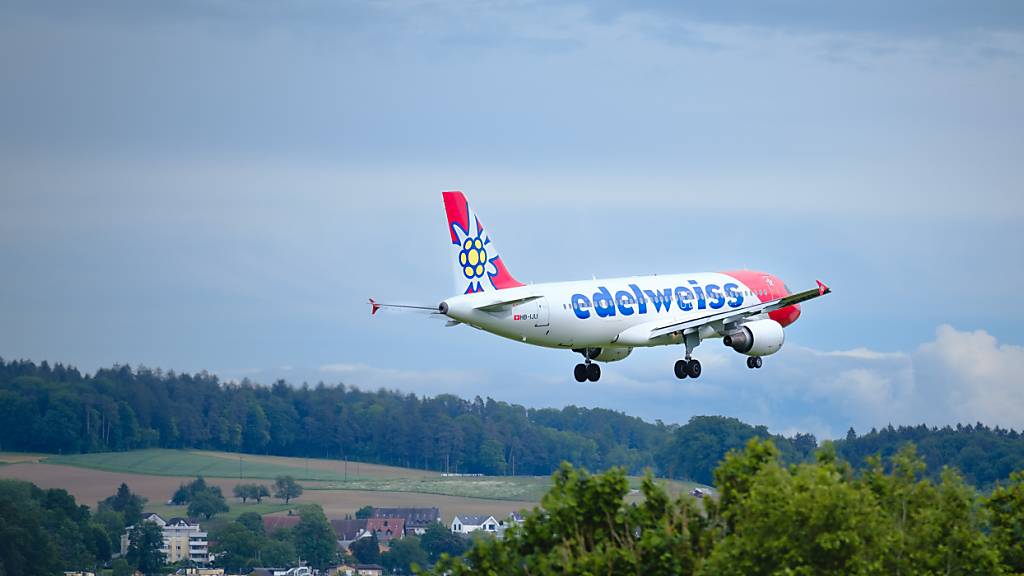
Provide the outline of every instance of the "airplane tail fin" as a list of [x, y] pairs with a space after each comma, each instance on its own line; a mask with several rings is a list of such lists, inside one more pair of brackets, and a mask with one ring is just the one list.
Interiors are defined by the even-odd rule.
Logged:
[[472, 209], [463, 193], [458, 191], [450, 191], [442, 193], [450, 237], [450, 246], [456, 292], [460, 294], [505, 289], [524, 285], [511, 275], [502, 260], [495, 245]]

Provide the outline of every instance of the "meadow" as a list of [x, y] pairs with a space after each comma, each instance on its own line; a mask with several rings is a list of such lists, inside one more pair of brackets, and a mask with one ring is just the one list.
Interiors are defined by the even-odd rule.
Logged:
[[[218, 516], [217, 524], [250, 510], [262, 514], [282, 514], [304, 503], [318, 503], [333, 517], [343, 517], [366, 505], [404, 507], [439, 506], [447, 520], [457, 514], [501, 514], [535, 506], [550, 486], [550, 476], [517, 476], [445, 477], [435, 472], [363, 463], [189, 450], [146, 449], [126, 452], [65, 455], [38, 455], [0, 453], [0, 477], [13, 477], [31, 481], [44, 488], [65, 488], [84, 504], [94, 506], [96, 502], [112, 494], [122, 481], [149, 500], [146, 509], [167, 516], [185, 516], [185, 507], [167, 505], [167, 501], [180, 484], [202, 474], [210, 484], [221, 487], [231, 506], [230, 513]], [[262, 503], [243, 503], [231, 497], [233, 485], [243, 482], [271, 483], [279, 475], [293, 475], [305, 488], [305, 494], [288, 506], [275, 499], [267, 499]], [[676, 494], [688, 491], [698, 485], [686, 482], [658, 480], [669, 492]], [[630, 487], [638, 489], [642, 478], [630, 477]]]

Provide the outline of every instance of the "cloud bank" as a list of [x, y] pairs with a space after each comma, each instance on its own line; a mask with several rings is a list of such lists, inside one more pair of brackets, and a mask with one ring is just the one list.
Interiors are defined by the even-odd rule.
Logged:
[[961, 331], [947, 324], [937, 327], [934, 339], [909, 352], [884, 352], [861, 348], [828, 352], [791, 344], [767, 360], [764, 369], [752, 372], [742, 366], [742, 357], [714, 347], [715, 341], [706, 342], [699, 351], [707, 369], [700, 380], [674, 380], [666, 369], [676, 350], [669, 348], [638, 351], [625, 362], [607, 365], [600, 383], [577, 384], [562, 370], [511, 375], [496, 371], [403, 370], [350, 363], [325, 364], [316, 370], [320, 377], [372, 389], [383, 387], [428, 394], [451, 393], [469, 398], [478, 395], [538, 407], [572, 404], [616, 409], [651, 420], [682, 423], [695, 414], [721, 413], [768, 426], [777, 433], [812, 432], [820, 438], [842, 437], [851, 426], [861, 434], [876, 426], [926, 424], [935, 426], [980, 422], [990, 426], [1020, 429], [1024, 423], [1024, 347], [1002, 344], [984, 330]]

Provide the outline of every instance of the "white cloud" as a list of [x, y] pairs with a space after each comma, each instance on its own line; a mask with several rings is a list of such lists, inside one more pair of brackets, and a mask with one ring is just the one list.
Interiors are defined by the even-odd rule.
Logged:
[[[994, 336], [983, 330], [959, 331], [947, 324], [937, 328], [934, 341], [922, 344], [912, 353], [874, 351], [866, 348], [832, 351], [820, 351], [798, 346], [792, 347], [778, 361], [785, 364], [783, 376], [766, 384], [774, 405], [785, 405], [787, 414], [773, 416], [778, 430], [798, 429], [790, 419], [804, 420], [811, 416], [818, 419], [819, 424], [806, 420], [812, 426], [806, 429], [830, 436], [841, 435], [849, 425], [862, 432], [874, 426], [927, 424], [936, 426], [976, 422], [1020, 429], [1024, 424], [1024, 347], [998, 343]], [[823, 429], [819, 422], [829, 422]], [[811, 414], [799, 414], [804, 409]]]
[[963, 422], [979, 421], [989, 425], [1018, 428], [1024, 427], [1024, 347], [999, 343], [993, 336], [983, 330], [964, 332], [947, 325], [938, 327], [935, 341], [923, 344], [914, 355], [916, 378], [922, 399], [934, 397], [936, 402], [942, 402], [937, 408], [953, 419]]

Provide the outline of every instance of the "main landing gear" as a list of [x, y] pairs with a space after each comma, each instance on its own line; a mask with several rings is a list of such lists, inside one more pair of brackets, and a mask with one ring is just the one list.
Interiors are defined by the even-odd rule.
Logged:
[[674, 371], [677, 378], [682, 379], [689, 377], [694, 378], [698, 378], [702, 372], [702, 368], [700, 362], [695, 359], [690, 359], [688, 360], [678, 360], [674, 366]]
[[761, 357], [753, 356], [752, 357], [748, 357], [746, 362], [748, 368], [753, 369], [758, 369], [762, 367], [763, 362]]
[[577, 382], [583, 382], [588, 380], [592, 382], [597, 382], [600, 378], [601, 374], [601, 370], [599, 365], [591, 361], [588, 357], [584, 362], [575, 366], [574, 372], [574, 376]]
[[684, 336], [685, 354], [685, 359], [679, 360], [674, 364], [674, 372], [677, 378], [682, 379], [689, 377], [692, 378], [698, 378], [702, 372], [702, 368], [699, 361], [691, 357], [692, 352], [696, 346], [700, 345], [700, 339], [698, 334], [694, 332]]

